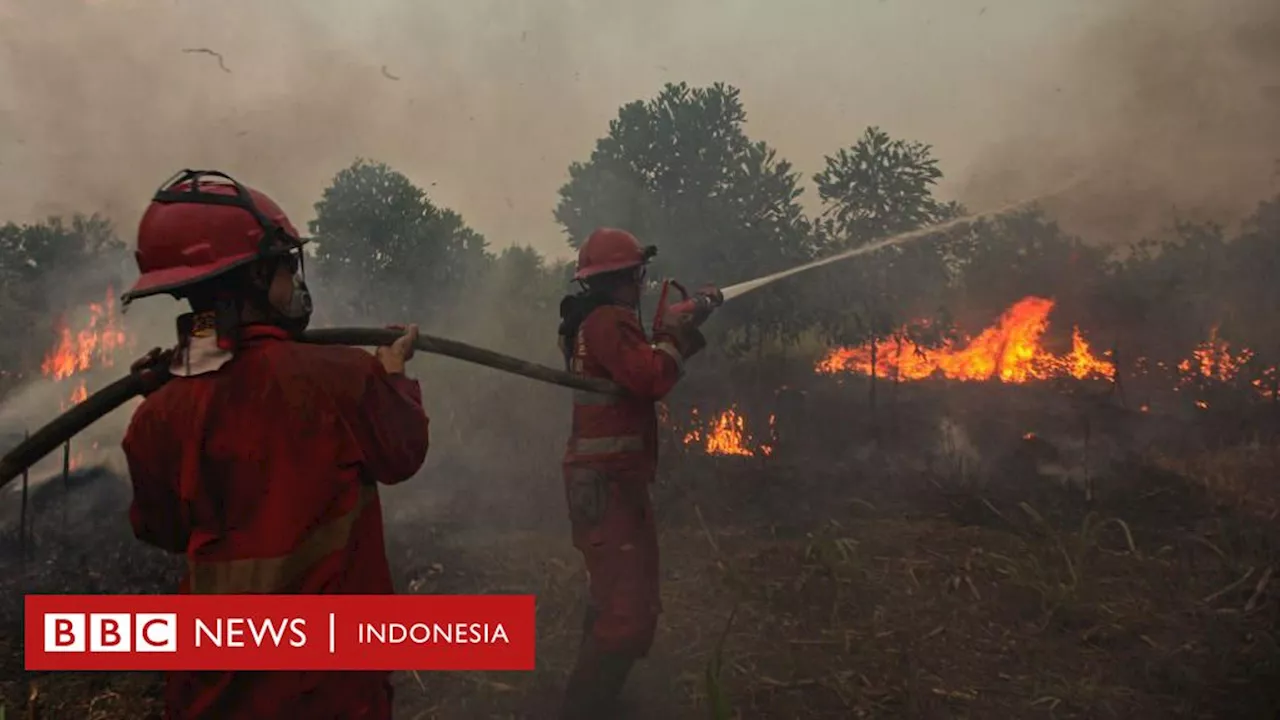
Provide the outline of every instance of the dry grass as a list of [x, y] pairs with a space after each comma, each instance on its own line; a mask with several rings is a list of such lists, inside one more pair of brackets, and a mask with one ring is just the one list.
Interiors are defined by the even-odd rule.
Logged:
[[[1247, 479], [1276, 470], [1255, 450], [1240, 450], [1173, 465], [1112, 483], [1089, 508], [1065, 490], [1014, 483], [943, 493], [940, 479], [887, 475], [832, 464], [825, 474], [750, 460], [677, 459], [675, 475], [660, 488], [665, 610], [659, 642], [628, 687], [629, 718], [1153, 718], [1272, 717], [1280, 706], [1280, 649], [1276, 644], [1277, 592], [1273, 576], [1279, 533], [1258, 498], [1267, 483]], [[533, 673], [406, 674], [397, 677], [397, 718], [548, 718], [580, 638], [584, 583], [580, 564], [561, 527], [477, 530], [471, 513], [451, 520], [447, 507], [434, 517], [403, 520], [389, 528], [389, 551], [405, 592], [532, 592], [538, 596], [538, 667]], [[22, 717], [34, 686], [42, 718], [153, 718], [159, 709], [159, 677], [149, 674], [24, 674], [17, 635], [21, 589], [11, 575], [0, 688], [10, 717]], [[46, 555], [25, 581], [28, 591], [158, 591], [171, 581], [171, 565], [138, 547], [119, 526], [98, 523], [92, 542], [42, 542]], [[1205, 488], [1216, 498], [1237, 498], [1202, 507]], [[127, 587], [110, 585], [122, 572], [131, 579]], [[1205, 473], [1190, 482], [1172, 471]], [[517, 503], [515, 497], [493, 497], [493, 505]]]
[[1216, 504], [1270, 521], [1280, 518], [1280, 483], [1276, 483], [1276, 468], [1280, 467], [1280, 448], [1255, 442], [1247, 444], [1222, 448], [1188, 457], [1181, 457], [1158, 454], [1151, 458], [1153, 465], [1194, 480], [1204, 488]]

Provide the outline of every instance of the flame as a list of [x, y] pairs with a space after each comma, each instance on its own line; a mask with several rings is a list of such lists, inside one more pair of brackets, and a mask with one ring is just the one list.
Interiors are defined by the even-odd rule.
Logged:
[[1277, 368], [1273, 366], [1265, 369], [1262, 373], [1261, 377], [1252, 381], [1252, 384], [1255, 388], [1264, 398], [1276, 400], [1274, 388]]
[[771, 413], [769, 417], [770, 436], [771, 440], [769, 444], [761, 444], [759, 449], [762, 455], [769, 458], [773, 453], [777, 439], [776, 418], [776, 414]]
[[1183, 385], [1197, 378], [1211, 379], [1226, 382], [1234, 378], [1243, 366], [1251, 360], [1254, 354], [1251, 350], [1245, 348], [1233, 354], [1229, 343], [1218, 337], [1218, 326], [1211, 328], [1208, 340], [1199, 344], [1192, 352], [1192, 357], [1181, 361], [1178, 366], [1178, 370], [1183, 376]]
[[88, 394], [85, 382], [81, 380], [77, 387], [73, 392], [70, 398], [71, 405], [75, 405], [78, 404], [86, 399]]
[[[1209, 338], [1195, 347], [1190, 356], [1177, 364], [1178, 383], [1174, 390], [1201, 385], [1206, 382], [1229, 383], [1236, 379], [1255, 356], [1254, 352], [1248, 348], [1241, 348], [1233, 352], [1231, 344], [1218, 335], [1218, 326], [1210, 328]], [[1273, 385], [1276, 371], [1276, 367], [1266, 367], [1249, 383], [1262, 398], [1273, 399]], [[1196, 401], [1197, 406], [1204, 410], [1208, 407], [1207, 403]]]
[[[87, 309], [89, 317], [83, 328], [74, 333], [65, 322], [60, 321], [57, 328], [58, 340], [42, 361], [41, 370], [44, 375], [56, 381], [64, 380], [97, 367], [113, 367], [115, 351], [126, 345], [127, 336], [117, 317], [114, 289], [108, 286], [103, 303], [90, 303]], [[80, 378], [68, 399], [61, 404], [64, 410], [81, 402], [89, 395], [85, 379]]]
[[[693, 428], [684, 436], [684, 444], [701, 446], [707, 454], [729, 456], [752, 456], [757, 453], [751, 449], [750, 437], [746, 430], [745, 419], [734, 406], [722, 412], [710, 423], [704, 427], [700, 425], [697, 408], [691, 409], [691, 421]], [[773, 452], [772, 445], [761, 446], [760, 452], [767, 456]], [[771, 427], [775, 419], [771, 416]]]
[[[1114, 364], [1095, 355], [1078, 328], [1073, 328], [1071, 353], [1059, 357], [1041, 347], [1040, 341], [1048, 325], [1048, 316], [1055, 304], [1052, 300], [1036, 297], [1025, 297], [1004, 312], [996, 325], [988, 328], [962, 347], [950, 342], [935, 350], [923, 349], [906, 340], [904, 330], [895, 334], [894, 351], [886, 352], [883, 343], [879, 349], [875, 370], [879, 377], [897, 377], [903, 380], [919, 380], [939, 375], [952, 380], [979, 381], [995, 378], [1003, 382], [1018, 383], [1054, 377], [1070, 376], [1082, 379], [1092, 377], [1114, 377]], [[871, 375], [871, 345], [859, 347], [833, 349], [817, 364], [816, 371], [823, 374], [850, 372]]]

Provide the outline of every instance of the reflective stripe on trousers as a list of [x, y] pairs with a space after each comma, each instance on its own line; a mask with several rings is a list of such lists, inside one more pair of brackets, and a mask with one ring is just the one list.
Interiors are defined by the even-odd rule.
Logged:
[[296, 586], [299, 580], [315, 565], [329, 555], [347, 546], [355, 521], [367, 506], [378, 498], [374, 486], [361, 484], [356, 506], [343, 515], [316, 528], [291, 552], [282, 556], [206, 562], [188, 559], [191, 594], [231, 594], [284, 592]]
[[610, 406], [617, 405], [621, 399], [618, 395], [605, 394], [583, 390], [575, 390], [573, 396], [573, 401], [575, 405], [596, 407]]
[[643, 437], [638, 435], [625, 435], [588, 438], [573, 438], [573, 453], [580, 455], [598, 455], [628, 452], [642, 452], [645, 448]]

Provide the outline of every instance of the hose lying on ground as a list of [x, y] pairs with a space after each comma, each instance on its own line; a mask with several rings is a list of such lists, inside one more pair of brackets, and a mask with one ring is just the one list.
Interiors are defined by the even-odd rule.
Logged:
[[[94, 393], [32, 434], [0, 458], [0, 488], [31, 466], [99, 419], [143, 392], [143, 383], [138, 375], [130, 374]], [[585, 391], [613, 395], [623, 392], [618, 386], [606, 380], [587, 378], [453, 340], [421, 334], [414, 346], [418, 351], [450, 357], [548, 383]], [[303, 342], [328, 345], [377, 346], [389, 345], [402, 335], [401, 331], [379, 328], [330, 328], [307, 331], [302, 338]], [[167, 375], [161, 375], [162, 381], [167, 380]]]

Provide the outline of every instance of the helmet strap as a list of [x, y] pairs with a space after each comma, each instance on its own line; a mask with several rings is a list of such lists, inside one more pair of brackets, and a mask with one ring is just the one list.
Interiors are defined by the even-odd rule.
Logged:
[[233, 297], [222, 297], [215, 300], [213, 314], [218, 347], [224, 351], [234, 352], [239, 343], [241, 328], [241, 302]]

